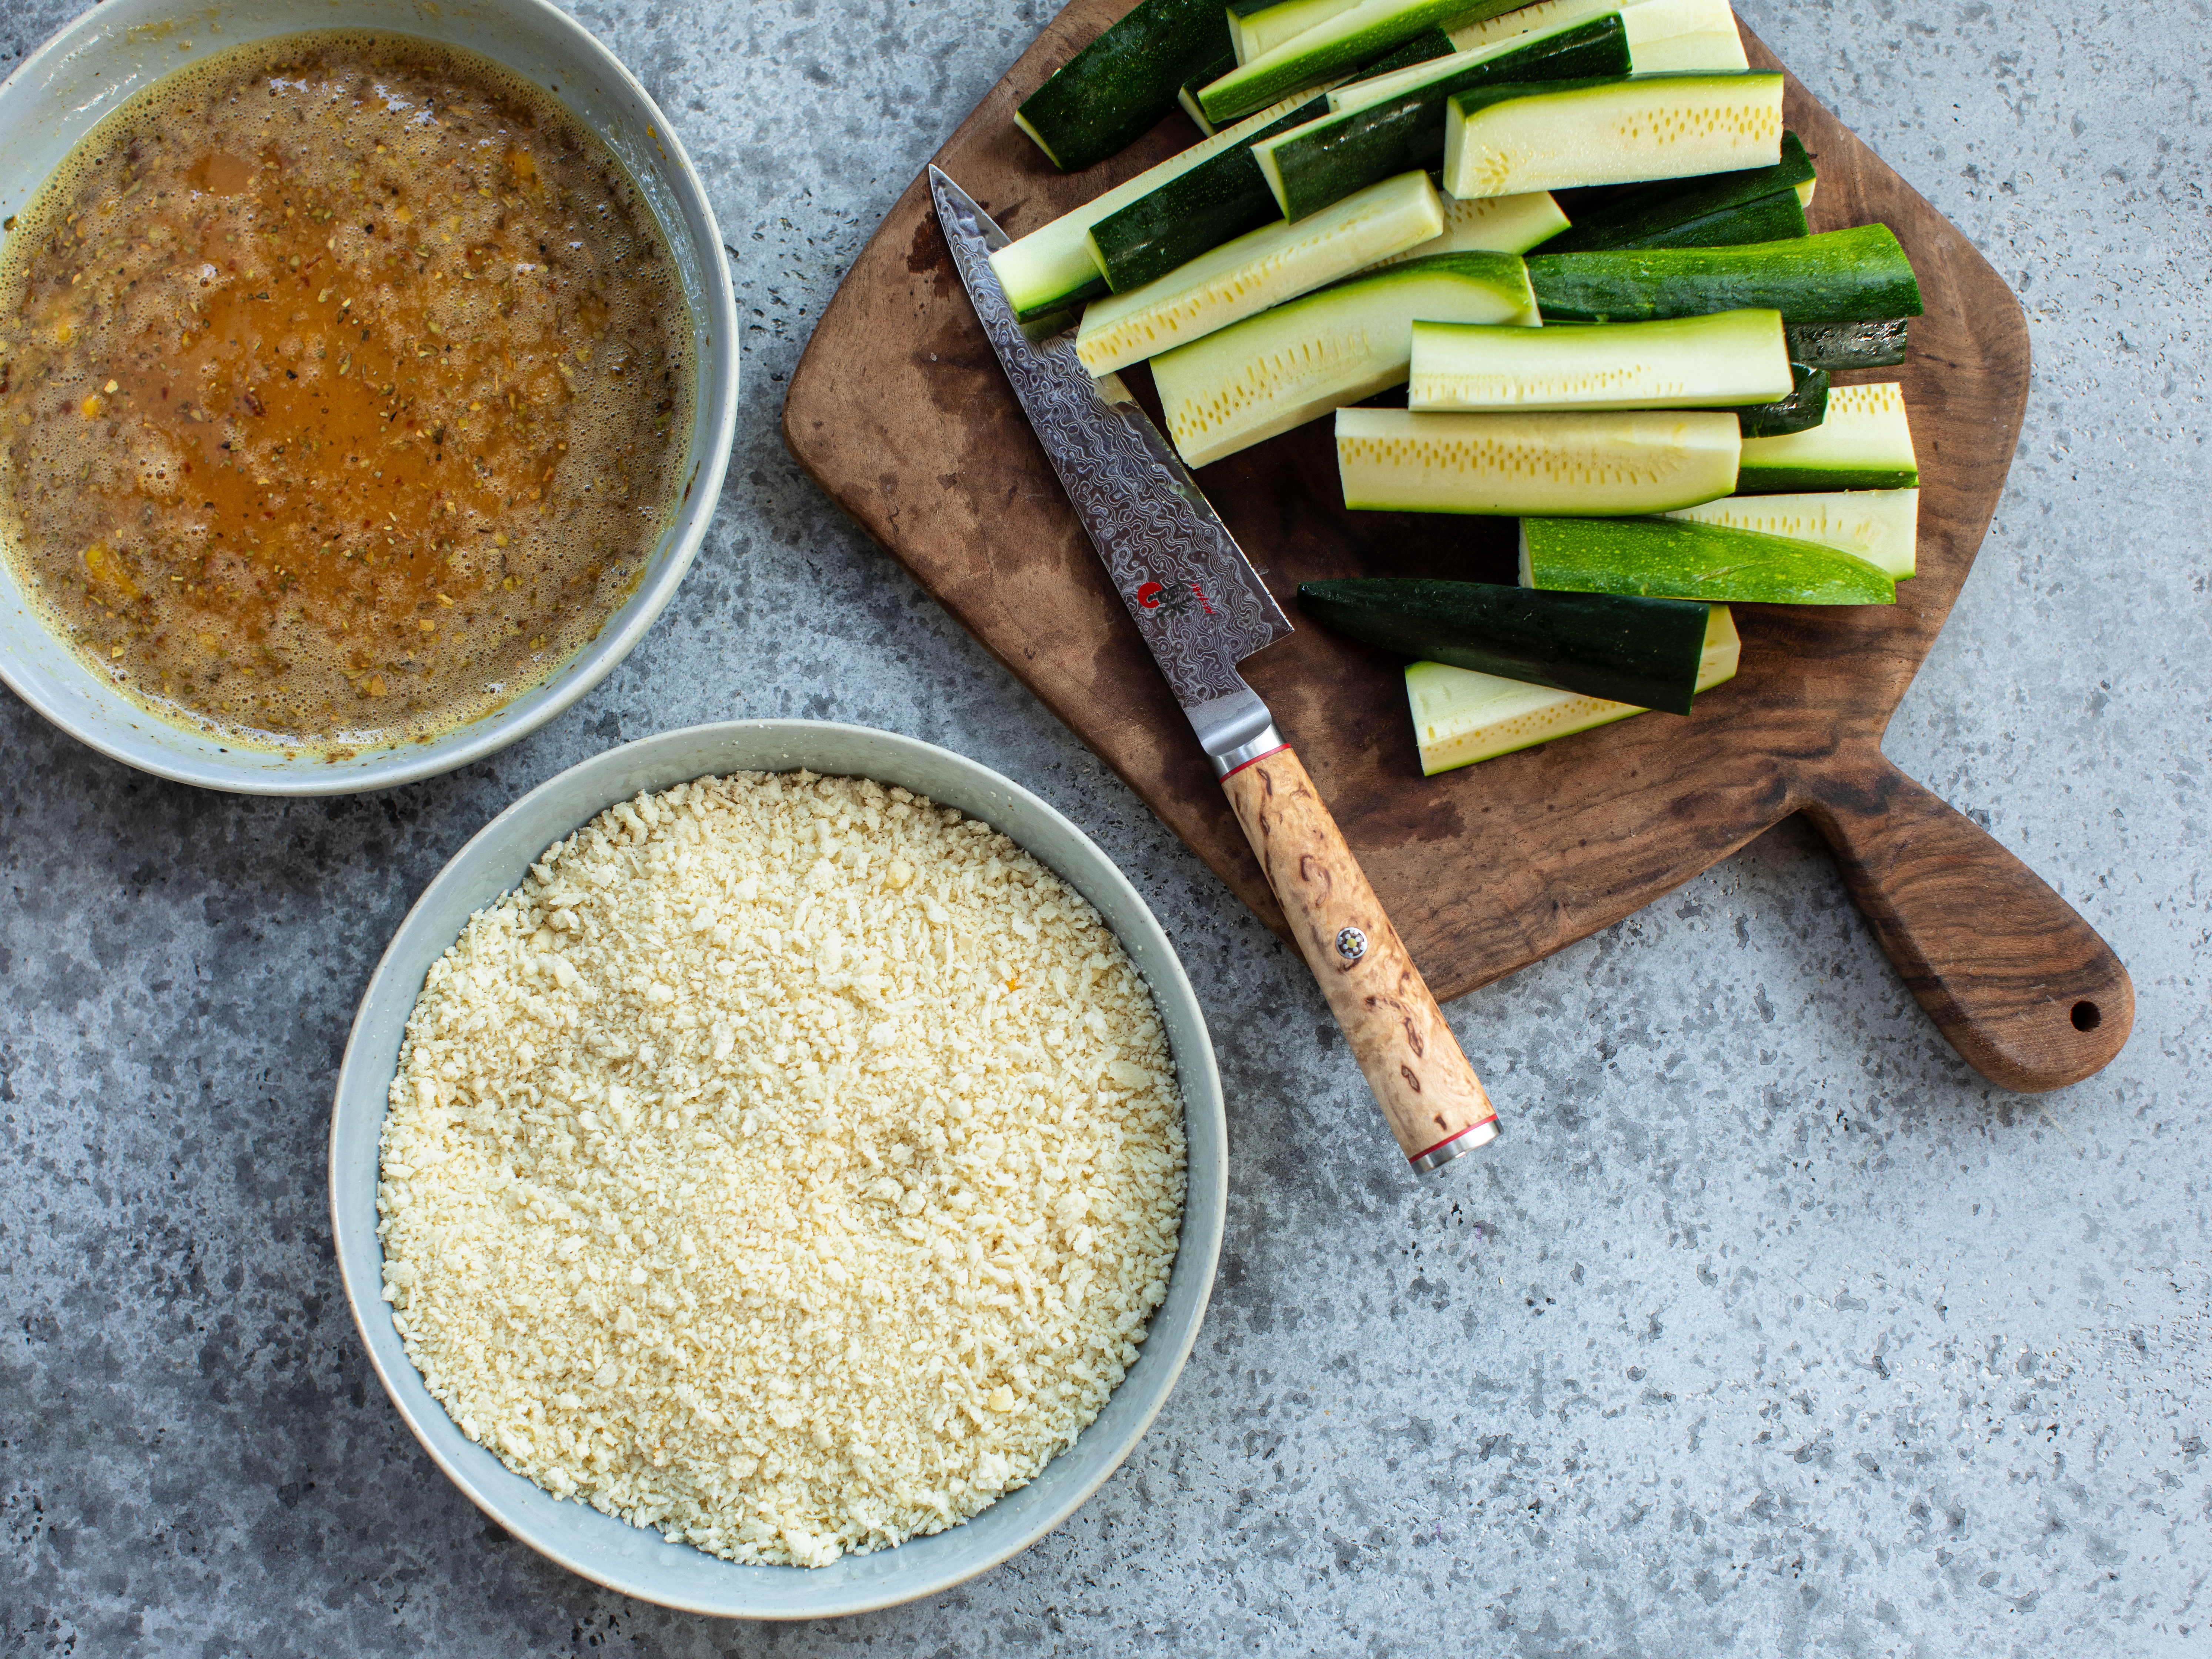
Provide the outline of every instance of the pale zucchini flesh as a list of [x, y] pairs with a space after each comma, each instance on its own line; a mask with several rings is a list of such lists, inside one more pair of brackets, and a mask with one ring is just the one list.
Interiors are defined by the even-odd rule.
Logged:
[[1468, 52], [1520, 35], [1572, 24], [1624, 9], [1623, 0], [1539, 0], [1539, 3], [1529, 4], [1446, 29], [1455, 50]]
[[1240, 237], [1140, 288], [1098, 300], [1086, 308], [1078, 335], [1078, 356], [1093, 375], [1120, 369], [1205, 336], [1441, 234], [1443, 221], [1438, 197], [1426, 173], [1413, 173], [1383, 181], [1294, 224], [1274, 224]]
[[1728, 411], [1648, 411], [1530, 414], [1439, 414], [1384, 409], [1343, 409], [1334, 417], [1338, 459], [1345, 501], [1352, 508], [1501, 515], [1564, 514], [1608, 517], [1665, 512], [1732, 494], [1741, 443], [1736, 416]]
[[1285, 218], [1300, 218], [1376, 180], [1414, 167], [1432, 171], [1443, 161], [1446, 110], [1452, 97], [1484, 86], [1572, 85], [1626, 76], [1632, 67], [1625, 31], [1617, 15], [1504, 42], [1475, 53], [1448, 53], [1366, 84], [1388, 94], [1328, 112], [1255, 141], [1252, 154]]
[[1208, 116], [1218, 122], [1276, 100], [1292, 88], [1347, 73], [1387, 53], [1391, 48], [1434, 26], [1491, 15], [1505, 9], [1502, 0], [1363, 0], [1362, 3], [1338, 14], [1241, 65], [1201, 90], [1198, 100]]
[[1303, 98], [1291, 98], [1238, 122], [1019, 238], [991, 256], [992, 269], [1018, 316], [1027, 320], [1106, 291], [1105, 279], [1090, 250], [1090, 228], [1206, 161], [1245, 142], [1300, 106]]
[[1742, 72], [1749, 67], [1729, 0], [1644, 0], [1623, 9], [1622, 16], [1629, 38], [1636, 73], [1704, 72]]
[[1243, 64], [1361, 3], [1363, 0], [1284, 0], [1279, 3], [1247, 10], [1241, 15], [1235, 8], [1229, 8], [1227, 22], [1237, 64]]
[[[1544, 687], [1432, 662], [1416, 662], [1404, 671], [1409, 706], [1424, 775], [1432, 775], [1648, 712], [1638, 706]], [[1735, 678], [1740, 663], [1741, 642], [1729, 606], [1711, 606], [1705, 646], [1700, 662], [1696, 690], [1701, 693]]]
[[1536, 3], [1450, 28], [1447, 32], [1455, 51], [1468, 52], [1520, 35], [1565, 26], [1613, 13], [1646, 13], [1629, 27], [1650, 47], [1667, 40], [1701, 37], [1715, 61], [1653, 66], [1656, 68], [1731, 70], [1747, 66], [1729, 0], [1541, 0]]
[[1750, 73], [1642, 76], [1573, 87], [1483, 89], [1457, 95], [1448, 106], [1444, 184], [1455, 196], [1468, 198], [1695, 176], [1778, 164], [1783, 128], [1781, 75]]
[[1898, 581], [1914, 576], [1917, 564], [1917, 488], [1733, 496], [1668, 514], [1668, 517], [1809, 541], [1856, 555]]
[[1909, 489], [1917, 485], [1917, 464], [1905, 402], [1899, 383], [1885, 382], [1832, 388], [1822, 424], [1796, 434], [1743, 441], [1739, 494], [1791, 494], [1822, 490]]
[[1491, 252], [1520, 254], [1567, 229], [1569, 219], [1548, 191], [1463, 201], [1439, 192], [1445, 228], [1441, 235], [1367, 268], [1376, 271], [1402, 262], [1449, 252]]
[[1170, 434], [1187, 465], [1201, 467], [1401, 382], [1407, 374], [1410, 330], [1416, 317], [1534, 326], [1540, 322], [1520, 259], [1507, 253], [1464, 253], [1425, 258], [1307, 295], [1153, 359], [1151, 368]]
[[[1516, 49], [1541, 36], [1558, 33], [1584, 21], [1620, 13], [1636, 74], [1698, 70], [1711, 72], [1739, 71], [1747, 67], [1727, 0], [1644, 0], [1632, 5], [1559, 1], [1525, 8], [1482, 24], [1449, 33], [1455, 56], [1416, 64], [1383, 74], [1357, 77], [1328, 94], [1331, 112], [1340, 114], [1372, 106], [1449, 76], [1453, 71]], [[1534, 20], [1508, 30], [1498, 27], [1520, 17]]]
[[1739, 310], [1658, 322], [1560, 327], [1532, 331], [1425, 319], [1413, 324], [1408, 408], [1423, 410], [1528, 410], [1727, 408], [1775, 401], [1795, 386], [1779, 312]]

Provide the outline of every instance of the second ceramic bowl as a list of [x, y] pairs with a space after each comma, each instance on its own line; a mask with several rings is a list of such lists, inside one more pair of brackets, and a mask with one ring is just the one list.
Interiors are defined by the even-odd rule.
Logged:
[[[375, 1370], [416, 1437], [461, 1491], [508, 1532], [571, 1571], [629, 1595], [688, 1611], [763, 1619], [822, 1618], [881, 1607], [939, 1592], [1025, 1549], [1076, 1510], [1127, 1455], [1164, 1403], [1194, 1341], [1212, 1283], [1225, 1214], [1226, 1129], [1219, 1078], [1201, 1010], [1171, 944], [1129, 880], [1076, 825], [1034, 794], [980, 763], [914, 738], [857, 726], [811, 721], [747, 721], [694, 727], [633, 743], [577, 765], [523, 798], [472, 838], [423, 893], [397, 933], [366, 990], [339, 1074], [329, 1158], [334, 1236], [343, 1282]], [[1097, 908], [1152, 990], [1177, 1066], [1188, 1154], [1187, 1202], [1170, 1287], [1139, 1358], [1097, 1419], [1030, 1483], [948, 1531], [815, 1569], [734, 1565], [544, 1491], [462, 1434], [413, 1367], [381, 1295], [381, 1253], [376, 1232], [379, 1139], [404, 1026], [430, 966], [458, 937], [468, 917], [514, 888], [546, 848], [617, 802], [706, 775], [804, 768], [819, 774], [864, 776], [901, 786], [991, 823], [1057, 872]]]

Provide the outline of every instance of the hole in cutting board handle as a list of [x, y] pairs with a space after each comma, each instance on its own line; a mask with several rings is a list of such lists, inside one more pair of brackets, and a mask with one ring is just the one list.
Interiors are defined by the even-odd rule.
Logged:
[[2071, 1011], [2071, 1022], [2075, 1030], [2084, 1032], [2094, 1031], [2100, 1026], [2103, 1018], [2100, 1008], [2095, 1002], [2084, 1000], [2075, 1003]]

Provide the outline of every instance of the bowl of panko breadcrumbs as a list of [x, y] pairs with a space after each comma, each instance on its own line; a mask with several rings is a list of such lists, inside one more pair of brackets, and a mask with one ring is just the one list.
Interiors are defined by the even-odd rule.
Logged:
[[628, 1594], [691, 1612], [799, 1619], [863, 1611], [938, 1592], [1024, 1549], [1073, 1512], [1125, 1459], [1164, 1402], [1194, 1340], [1216, 1267], [1225, 1200], [1225, 1121], [1204, 1017], [1172, 948], [1136, 889], [1077, 827], [1035, 795], [978, 763], [908, 737], [828, 722], [749, 720], [672, 732], [599, 755], [529, 793], [471, 839], [416, 902], [365, 992], [338, 1080], [330, 1162], [336, 1247], [347, 1292], [379, 1377], [432, 1460], [500, 1526], [568, 1569]]

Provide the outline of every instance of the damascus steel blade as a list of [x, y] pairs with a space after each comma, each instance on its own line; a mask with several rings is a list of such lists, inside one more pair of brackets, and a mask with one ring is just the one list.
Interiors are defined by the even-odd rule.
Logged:
[[1208, 751], [1219, 757], [1267, 726], [1267, 711], [1236, 669], [1238, 660], [1292, 632], [1292, 627], [1174, 451], [1115, 376], [1095, 380], [1077, 357], [1074, 331], [1064, 316], [1022, 326], [988, 261], [1010, 239], [942, 170], [931, 167], [931, 185], [941, 228], [979, 319], [1077, 514], [1144, 639]]

